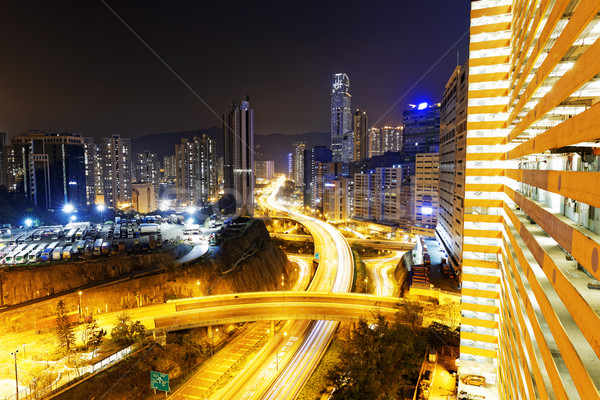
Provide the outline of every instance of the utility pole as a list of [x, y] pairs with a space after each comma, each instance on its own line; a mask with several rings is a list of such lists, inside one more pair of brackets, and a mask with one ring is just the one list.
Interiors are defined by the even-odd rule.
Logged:
[[20, 399], [19, 398], [18, 381], [17, 356], [18, 350], [14, 350], [16, 351], [11, 353], [12, 354], [10, 355], [14, 357], [15, 369], [15, 375], [16, 393], [16, 400]]

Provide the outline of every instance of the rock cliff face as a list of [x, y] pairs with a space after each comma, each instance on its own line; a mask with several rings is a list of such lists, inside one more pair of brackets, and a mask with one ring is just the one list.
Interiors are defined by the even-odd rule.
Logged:
[[271, 240], [268, 232], [263, 221], [254, 219], [248, 222], [244, 233], [238, 237], [227, 239], [216, 256], [214, 261], [217, 267], [212, 286], [208, 288], [211, 294], [220, 294], [232, 292], [242, 292], [266, 290], [281, 290], [281, 277], [284, 276], [284, 282], [289, 282], [288, 273], [292, 269], [286, 256]]
[[[269, 234], [262, 220], [250, 220], [238, 236], [227, 238], [215, 256], [175, 267], [167, 258], [164, 263], [170, 265], [165, 272], [122, 281], [83, 290], [81, 302], [83, 314], [99, 314], [152, 304], [164, 303], [168, 299], [240, 292], [281, 289], [281, 276], [284, 275], [286, 286], [290, 284], [289, 274], [293, 274], [294, 269], [283, 252], [270, 241]], [[47, 296], [48, 291], [45, 287], [53, 288], [54, 293], [78, 287], [77, 283], [86, 284], [94, 278], [102, 279], [122, 273], [126, 273], [141, 262], [115, 256], [100, 263], [71, 263], [46, 267], [49, 271], [23, 271], [7, 274], [8, 280], [21, 279], [21, 283], [15, 282], [8, 285], [10, 291], [23, 301]], [[76, 291], [28, 307], [0, 314], [0, 326], [14, 332], [26, 329], [44, 329], [44, 321], [53, 318], [58, 300], [63, 300], [70, 312], [78, 312], [79, 297]], [[149, 259], [145, 264], [162, 261]], [[38, 295], [29, 298], [33, 292]]]
[[131, 255], [118, 255], [100, 260], [75, 261], [60, 263], [54, 263], [47, 265], [5, 269], [0, 274], [0, 305], [7, 306], [19, 304], [28, 301], [64, 292], [87, 285], [91, 283], [122, 276], [132, 272], [146, 269], [151, 267], [172, 265], [173, 261], [172, 255], [166, 252]]

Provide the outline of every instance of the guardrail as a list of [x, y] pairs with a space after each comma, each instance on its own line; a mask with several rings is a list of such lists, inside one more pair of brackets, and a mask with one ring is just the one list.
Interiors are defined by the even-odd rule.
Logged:
[[[47, 387], [40, 389], [35, 388], [31, 386], [23, 389], [20, 386], [18, 400], [25, 400], [43, 398], [47, 398], [54, 394], [60, 392], [70, 386], [74, 383], [78, 383], [90, 377], [94, 374], [103, 370], [113, 365], [122, 360], [133, 352], [135, 345], [131, 345], [94, 364], [83, 367], [77, 369], [78, 373], [71, 379], [67, 379], [67, 381], [60, 382], [62, 376], [60, 372], [57, 378]], [[4, 400], [16, 400], [16, 393], [2, 399]]]

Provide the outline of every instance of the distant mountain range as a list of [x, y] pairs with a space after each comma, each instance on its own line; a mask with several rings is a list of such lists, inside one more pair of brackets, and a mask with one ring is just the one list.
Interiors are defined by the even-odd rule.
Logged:
[[[303, 141], [307, 143], [307, 148], [311, 148], [318, 145], [330, 145], [330, 134], [321, 132], [310, 132], [291, 135], [277, 134], [259, 135], [255, 135], [255, 160], [274, 160], [276, 172], [287, 172], [287, 154], [292, 152], [292, 143], [298, 141]], [[217, 144], [217, 154], [222, 155], [223, 141], [222, 128], [216, 127], [211, 128], [180, 132], [170, 132], [153, 134], [147, 135], [132, 139], [132, 150], [134, 154], [146, 150], [157, 153], [162, 160], [163, 156], [174, 154], [176, 144], [179, 144], [182, 138], [186, 138], [191, 139], [195, 136], [206, 134], [215, 140]]]

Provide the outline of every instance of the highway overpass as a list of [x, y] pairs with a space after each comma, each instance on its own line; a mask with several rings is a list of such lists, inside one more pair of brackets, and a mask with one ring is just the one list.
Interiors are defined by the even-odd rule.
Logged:
[[214, 296], [198, 299], [192, 299], [175, 301], [165, 304], [166, 312], [159, 312], [152, 318], [153, 323], [146, 327], [159, 331], [171, 331], [216, 325], [264, 320], [328, 320], [335, 321], [356, 322], [361, 318], [369, 318], [376, 309], [387, 318], [394, 319], [397, 310], [395, 306], [398, 299], [362, 294], [305, 292], [254, 292], [246, 293]]

